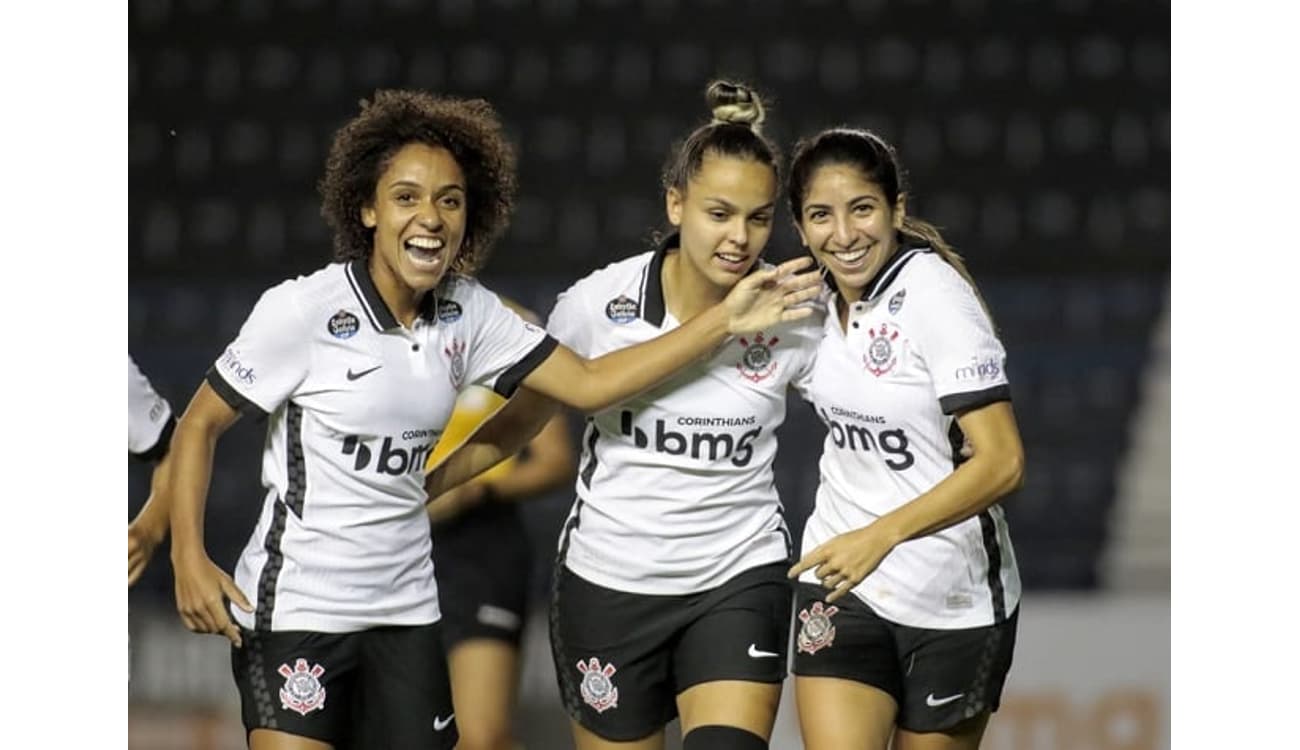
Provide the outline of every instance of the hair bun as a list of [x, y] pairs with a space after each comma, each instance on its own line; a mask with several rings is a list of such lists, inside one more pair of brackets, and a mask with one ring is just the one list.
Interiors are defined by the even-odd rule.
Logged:
[[711, 109], [713, 117], [712, 124], [730, 124], [745, 125], [758, 132], [765, 116], [764, 108], [760, 97], [751, 89], [743, 85], [723, 80], [718, 80], [711, 83], [706, 93], [706, 98]]

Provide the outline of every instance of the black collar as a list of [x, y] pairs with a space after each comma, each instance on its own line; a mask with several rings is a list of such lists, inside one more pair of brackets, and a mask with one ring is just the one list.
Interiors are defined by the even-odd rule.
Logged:
[[869, 302], [877, 298], [890, 286], [906, 264], [919, 255], [933, 251], [926, 244], [911, 239], [901, 235], [898, 249], [893, 257], [878, 271], [876, 275], [865, 287], [860, 301]]
[[675, 231], [662, 241], [652, 256], [650, 262], [646, 268], [639, 301], [642, 319], [657, 327], [662, 327], [666, 314], [666, 309], [662, 281], [662, 271], [665, 258], [670, 249], [675, 250], [680, 248], [680, 235]]
[[[345, 265], [345, 276], [368, 318], [377, 331], [386, 331], [401, 327], [399, 323], [379, 293], [368, 270], [368, 259], [355, 259]], [[433, 290], [423, 295], [419, 308], [419, 316], [427, 321], [436, 319], [436, 296]]]

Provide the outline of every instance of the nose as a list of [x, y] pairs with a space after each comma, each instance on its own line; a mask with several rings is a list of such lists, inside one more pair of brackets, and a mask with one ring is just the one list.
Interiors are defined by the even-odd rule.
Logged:
[[749, 228], [748, 223], [744, 217], [738, 217], [738, 221], [733, 221], [732, 225], [728, 234], [728, 240], [739, 249], [745, 249], [748, 242]]
[[436, 203], [431, 201], [423, 204], [417, 216], [417, 220], [422, 227], [428, 230], [433, 231], [440, 229], [443, 225], [443, 219]]
[[834, 220], [834, 225], [832, 238], [837, 248], [841, 249], [849, 247], [852, 243], [852, 233], [850, 228], [848, 218], [841, 216], [836, 216]]

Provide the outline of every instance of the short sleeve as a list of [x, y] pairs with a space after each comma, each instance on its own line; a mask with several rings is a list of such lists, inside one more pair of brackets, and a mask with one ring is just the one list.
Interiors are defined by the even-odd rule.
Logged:
[[583, 296], [579, 285], [574, 285], [558, 295], [556, 303], [552, 310], [547, 322], [547, 331], [561, 343], [581, 356], [591, 358], [591, 334], [593, 327], [586, 308], [582, 303]]
[[234, 340], [208, 371], [207, 382], [232, 408], [247, 414], [264, 416], [275, 411], [305, 379], [310, 365], [310, 336], [295, 298], [292, 282], [286, 282], [263, 293]]
[[466, 359], [467, 371], [465, 382], [489, 387], [505, 398], [511, 396], [525, 377], [551, 354], [556, 346], [556, 341], [541, 328], [526, 321], [503, 303], [495, 294], [473, 281], [460, 285], [466, 298], [463, 302], [473, 311], [469, 318], [474, 326]]
[[949, 415], [1012, 398], [1006, 372], [1006, 352], [974, 290], [956, 271], [944, 264], [936, 273], [928, 287], [923, 304], [916, 307], [910, 323], [913, 340], [930, 373], [942, 411]]
[[128, 453], [143, 459], [158, 460], [165, 454], [174, 422], [172, 409], [168, 401], [156, 392], [151, 383], [128, 354]]

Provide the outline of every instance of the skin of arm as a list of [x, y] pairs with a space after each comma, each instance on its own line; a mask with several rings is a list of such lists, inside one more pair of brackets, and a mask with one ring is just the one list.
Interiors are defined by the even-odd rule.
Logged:
[[167, 490], [172, 459], [170, 451], [151, 473], [150, 494], [145, 504], [128, 526], [128, 586], [134, 584], [143, 572], [157, 546], [167, 534], [170, 514], [170, 496]]
[[[525, 387], [521, 387], [504, 405], [482, 422], [470, 436], [429, 471], [426, 477], [425, 488], [430, 498], [438, 498], [448, 491], [459, 486], [521, 451], [552, 422], [558, 422], [560, 431], [565, 431], [559, 403]], [[565, 462], [566, 477], [572, 478], [573, 467], [571, 458]], [[568, 443], [566, 432], [564, 436], [566, 447]]]
[[223, 595], [250, 613], [253, 608], [228, 575], [213, 563], [206, 552], [204, 540], [204, 512], [217, 439], [238, 420], [239, 413], [230, 407], [205, 381], [199, 388], [176, 427], [170, 452], [173, 463], [169, 478], [172, 498], [171, 517], [172, 545], [171, 558], [174, 570], [177, 606], [184, 624], [193, 632], [224, 633], [237, 646], [242, 645], [238, 629], [230, 619], [224, 604]]
[[905, 541], [931, 534], [974, 516], [1022, 485], [1024, 466], [1023, 448], [1010, 402], [997, 402], [962, 413], [956, 418], [971, 447], [972, 456], [933, 488], [867, 526], [836, 536], [806, 554], [789, 572], [793, 579], [805, 570], [812, 569], [825, 587], [833, 590], [826, 601], [838, 599], [862, 581], [894, 547]]

